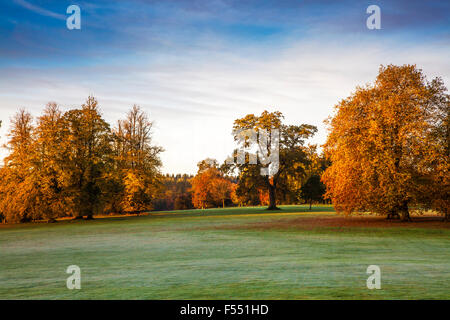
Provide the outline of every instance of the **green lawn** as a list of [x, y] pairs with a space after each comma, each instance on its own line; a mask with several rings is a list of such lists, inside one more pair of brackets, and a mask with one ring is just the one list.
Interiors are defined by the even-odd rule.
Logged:
[[[29, 224], [0, 228], [0, 299], [438, 299], [450, 299], [450, 229], [410, 228], [339, 228], [335, 227], [293, 228], [269, 228], [247, 227], [254, 223], [282, 222], [287, 225], [295, 220], [335, 214], [330, 206], [316, 207], [311, 213], [305, 206], [285, 206], [282, 211], [269, 213], [261, 208], [246, 208], [199, 210], [157, 213], [148, 216], [98, 219], [94, 221], [66, 221], [55, 224]], [[77, 265], [81, 268], [82, 290], [67, 290], [65, 269], [70, 265]], [[366, 269], [371, 264], [379, 265], [382, 273], [381, 290], [368, 290], [366, 286]]]

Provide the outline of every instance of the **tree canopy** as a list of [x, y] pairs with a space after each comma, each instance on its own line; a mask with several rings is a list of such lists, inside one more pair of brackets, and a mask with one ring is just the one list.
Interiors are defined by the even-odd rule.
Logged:
[[[294, 125], [288, 125], [283, 123], [284, 116], [280, 111], [271, 112], [265, 111], [259, 116], [250, 114], [242, 118], [235, 120], [233, 128], [233, 134], [235, 139], [240, 145], [243, 150], [247, 150], [252, 147], [252, 144], [258, 144], [254, 153], [250, 150], [247, 155], [244, 162], [238, 161], [239, 154], [236, 150], [234, 154], [235, 158], [234, 163], [239, 172], [239, 179], [240, 183], [236, 192], [242, 194], [255, 189], [264, 189], [268, 192], [269, 202], [268, 210], [272, 210], [277, 209], [277, 190], [283, 187], [288, 190], [289, 181], [293, 179], [302, 179], [306, 174], [305, 169], [309, 162], [306, 150], [305, 141], [317, 132], [317, 127], [308, 124]], [[253, 140], [247, 137], [242, 138], [242, 132], [246, 133], [246, 130], [252, 130], [255, 135]], [[274, 143], [276, 147], [277, 156], [276, 163], [266, 161], [273, 155], [274, 149]], [[264, 161], [250, 161], [251, 157], [262, 159]], [[261, 140], [268, 140], [263, 142], [261, 145]]]
[[[403, 220], [409, 220], [409, 206], [416, 204], [428, 206], [434, 205], [438, 210], [448, 214], [449, 186], [448, 182], [449, 170], [449, 96], [441, 80], [427, 81], [422, 71], [413, 65], [396, 66], [391, 65], [380, 67], [379, 74], [373, 84], [358, 88], [351, 96], [341, 101], [336, 107], [336, 114], [328, 120], [329, 134], [324, 149], [332, 164], [324, 173], [323, 180], [327, 188], [327, 196], [331, 198], [337, 210], [349, 213], [355, 211], [372, 211], [392, 217], [401, 215]], [[430, 190], [441, 190], [436, 193]]]

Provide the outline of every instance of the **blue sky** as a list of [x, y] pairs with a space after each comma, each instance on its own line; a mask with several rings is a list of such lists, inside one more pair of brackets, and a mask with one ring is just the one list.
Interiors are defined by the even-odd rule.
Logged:
[[[210, 156], [222, 162], [234, 147], [231, 132], [233, 120], [248, 113], [259, 113], [266, 109], [283, 111], [288, 123], [310, 123], [319, 126], [319, 133], [312, 142], [323, 143], [327, 134], [322, 121], [330, 115], [336, 102], [350, 94], [357, 86], [374, 80], [380, 64], [416, 63], [430, 77], [441, 76], [448, 86], [450, 78], [450, 38], [449, 1], [266, 1], [262, 0], [158, 1], [62, 1], [2, 0], [0, 7], [0, 99], [3, 125], [0, 131], [1, 141], [5, 142], [9, 119], [19, 108], [24, 107], [37, 116], [48, 101], [57, 101], [63, 109], [79, 106], [90, 93], [98, 98], [105, 118], [113, 125], [134, 104], [139, 104], [155, 122], [155, 141], [167, 150], [162, 156], [165, 172], [195, 172], [197, 161]], [[67, 30], [66, 25], [66, 7], [76, 3], [81, 9], [81, 30]], [[376, 3], [381, 9], [381, 30], [369, 30], [366, 26], [366, 7]]]

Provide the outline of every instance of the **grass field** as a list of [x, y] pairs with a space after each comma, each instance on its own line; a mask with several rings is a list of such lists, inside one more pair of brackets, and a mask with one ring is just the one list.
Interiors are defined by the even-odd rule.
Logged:
[[[305, 206], [285, 206], [280, 212], [268, 212], [260, 208], [243, 208], [162, 212], [139, 217], [104, 218], [91, 221], [65, 221], [54, 224], [31, 224], [0, 227], [0, 299], [439, 299], [450, 299], [450, 230], [447, 224], [439, 222], [402, 224], [395, 222], [385, 228], [379, 225], [385, 223], [378, 218], [358, 218], [346, 219], [335, 215], [332, 208], [325, 206], [313, 208], [312, 213]], [[67, 290], [65, 269], [70, 265], [77, 265], [81, 268], [82, 290]], [[381, 290], [368, 290], [366, 286], [366, 268], [373, 263], [381, 268]]]

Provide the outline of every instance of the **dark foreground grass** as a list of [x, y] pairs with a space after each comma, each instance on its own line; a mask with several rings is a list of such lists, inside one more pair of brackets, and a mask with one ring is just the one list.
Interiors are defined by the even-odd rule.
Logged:
[[[426, 228], [347, 228], [319, 227], [310, 229], [292, 228], [246, 228], [248, 224], [274, 221], [299, 222], [304, 217], [333, 215], [332, 207], [313, 208], [312, 214], [304, 206], [289, 206], [280, 211], [270, 213], [260, 208], [246, 208], [203, 210], [158, 213], [143, 217], [110, 218], [91, 221], [61, 222], [57, 224], [37, 224], [0, 228], [0, 299], [439, 299], [448, 299], [450, 295], [450, 230]], [[382, 290], [368, 290], [366, 286], [366, 269], [371, 264], [379, 265], [382, 272]], [[70, 265], [79, 265], [82, 275], [82, 290], [68, 290], [66, 286], [66, 268]]]

